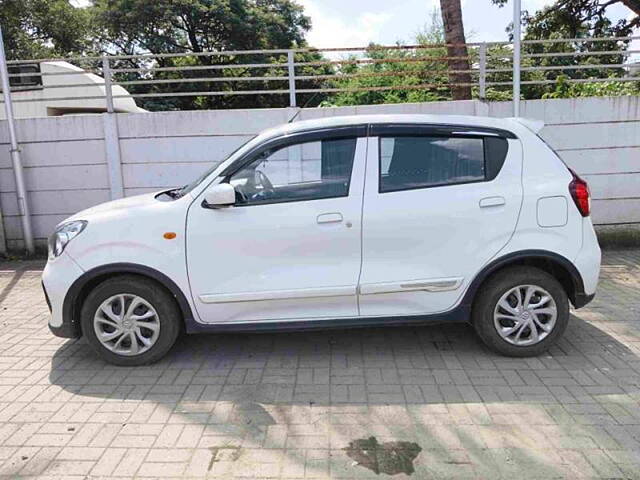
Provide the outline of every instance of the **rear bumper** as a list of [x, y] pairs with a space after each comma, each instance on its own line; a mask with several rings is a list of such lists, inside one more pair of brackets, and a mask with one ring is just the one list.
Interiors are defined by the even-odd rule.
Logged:
[[[601, 250], [590, 218], [583, 218], [583, 232], [582, 247], [577, 256], [574, 263], [582, 278], [583, 284], [583, 292], [577, 292], [576, 297], [580, 296], [587, 297], [582, 305], [583, 306], [593, 299], [597, 286], [599, 278], [601, 263]], [[576, 298], [575, 306], [578, 308], [579, 299]]]

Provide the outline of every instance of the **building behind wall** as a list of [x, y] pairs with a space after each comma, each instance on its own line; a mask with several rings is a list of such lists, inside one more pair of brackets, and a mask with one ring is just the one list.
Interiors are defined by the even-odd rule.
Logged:
[[[20, 118], [42, 117], [81, 114], [102, 113], [107, 111], [106, 105], [105, 82], [103, 78], [92, 73], [85, 72], [80, 68], [63, 61], [23, 63], [9, 66], [10, 73], [17, 73], [24, 74], [33, 73], [33, 76], [10, 77], [15, 117]], [[126, 113], [146, 112], [138, 107], [133, 99], [123, 87], [115, 85], [112, 88], [115, 112]], [[6, 118], [4, 108], [0, 108], [0, 120]]]

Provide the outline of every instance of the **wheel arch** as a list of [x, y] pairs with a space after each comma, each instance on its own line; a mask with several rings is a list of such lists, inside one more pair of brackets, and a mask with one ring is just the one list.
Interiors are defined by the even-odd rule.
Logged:
[[80, 311], [87, 296], [94, 287], [113, 276], [124, 274], [132, 274], [147, 278], [157, 283], [163, 287], [174, 297], [183, 317], [183, 325], [193, 321], [193, 313], [185, 295], [173, 280], [158, 270], [142, 265], [130, 263], [115, 263], [97, 267], [86, 272], [77, 279], [68, 290], [63, 303], [63, 321], [68, 324], [76, 338], [82, 335], [80, 323]]
[[511, 253], [496, 259], [484, 267], [471, 283], [463, 299], [463, 304], [471, 308], [483, 284], [494, 274], [506, 268], [518, 265], [536, 267], [550, 274], [559, 281], [575, 308], [580, 308], [588, 303], [592, 297], [585, 294], [582, 276], [570, 260], [556, 253], [543, 250], [525, 250]]

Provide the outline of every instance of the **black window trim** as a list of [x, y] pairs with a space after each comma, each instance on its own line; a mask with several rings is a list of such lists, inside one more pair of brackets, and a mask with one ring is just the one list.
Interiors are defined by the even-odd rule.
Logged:
[[369, 131], [369, 136], [375, 137], [384, 136], [453, 136], [458, 137], [462, 136], [479, 137], [493, 136], [500, 137], [507, 139], [517, 139], [517, 136], [512, 132], [501, 128], [462, 125], [418, 123], [399, 123], [397, 124], [371, 124]]
[[218, 177], [224, 177], [225, 180], [243, 168], [254, 160], [265, 151], [276, 147], [285, 148], [291, 145], [329, 139], [341, 139], [367, 137], [367, 125], [363, 124], [343, 127], [315, 129], [286, 134], [267, 140], [257, 146], [240, 158], [235, 161], [219, 174]]
[[509, 139], [518, 139], [515, 134], [507, 130], [490, 127], [483, 127], [430, 123], [400, 123], [396, 124], [376, 123], [366, 123], [337, 127], [315, 128], [282, 135], [267, 140], [234, 162], [221, 172], [217, 177], [229, 177], [252, 161], [254, 156], [259, 154], [266, 150], [277, 146], [296, 143], [302, 143], [331, 138], [349, 138], [374, 137], [383, 135], [398, 136], [402, 134], [409, 135], [425, 135], [429, 133], [433, 135], [438, 134], [448, 136], [496, 136]]
[[[256, 147], [224, 170], [218, 177], [223, 177], [222, 183], [229, 183], [231, 177], [255, 160], [266, 151], [274, 149], [280, 150], [290, 146], [324, 140], [355, 139], [367, 137], [367, 124], [350, 126], [318, 129], [296, 132], [292, 134], [286, 134], [266, 141]], [[328, 197], [315, 197], [267, 201], [257, 203], [239, 204], [233, 206], [238, 207], [250, 207], [298, 202], [320, 201], [338, 198], [344, 198], [349, 196], [353, 172], [353, 162], [345, 195], [335, 195]]]

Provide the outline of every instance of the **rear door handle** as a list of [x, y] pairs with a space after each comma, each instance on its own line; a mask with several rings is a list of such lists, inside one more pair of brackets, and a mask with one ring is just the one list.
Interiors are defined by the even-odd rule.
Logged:
[[502, 206], [506, 204], [506, 201], [504, 197], [500, 196], [496, 196], [492, 197], [489, 197], [481, 199], [479, 203], [480, 208], [486, 208], [491, 207]]
[[327, 213], [319, 215], [318, 215], [317, 219], [317, 223], [319, 224], [336, 223], [340, 223], [343, 221], [343, 217], [341, 213]]

